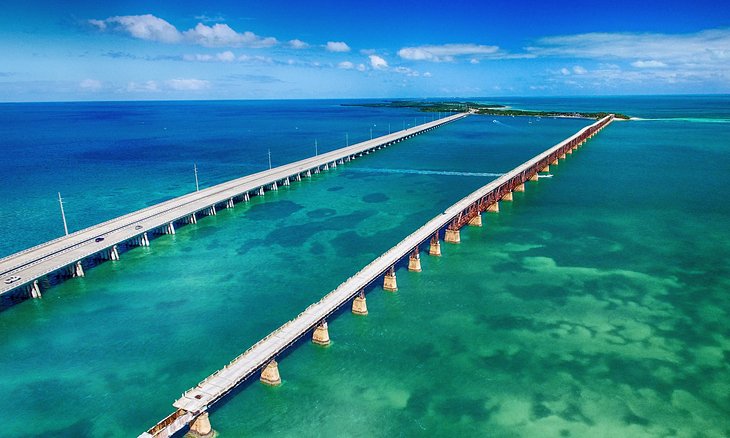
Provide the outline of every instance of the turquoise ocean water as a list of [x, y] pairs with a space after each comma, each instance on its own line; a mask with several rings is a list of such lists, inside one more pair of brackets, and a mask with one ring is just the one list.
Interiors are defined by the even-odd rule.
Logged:
[[[464, 228], [461, 245], [442, 245], [443, 258], [422, 257], [423, 273], [398, 270], [399, 292], [390, 295], [376, 288], [368, 293], [369, 316], [356, 317], [345, 311], [330, 322], [331, 347], [319, 348], [305, 342], [280, 360], [283, 386], [269, 389], [254, 381], [216, 407], [210, 420], [223, 436], [730, 436], [729, 208], [724, 188], [730, 183], [730, 99], [726, 96], [572, 99], [501, 99], [497, 102], [521, 108], [620, 111], [644, 120], [614, 123], [551, 171], [555, 177], [530, 184], [497, 214], [484, 215], [484, 228]], [[0, 409], [6, 434], [16, 436], [136, 436], [172, 411], [171, 403], [182, 393], [299, 312], [456, 200], [588, 124], [583, 120], [474, 116], [431, 132], [199, 222], [153, 241], [151, 248], [138, 248], [48, 291], [43, 298], [0, 310]], [[235, 102], [0, 104], [0, 146], [6, 158], [0, 186], [0, 256], [58, 236], [62, 229], [55, 195], [62, 192], [71, 229], [77, 229], [194, 189], [192, 162], [197, 162], [204, 187], [265, 168], [270, 148], [274, 165], [313, 155], [315, 137], [322, 152], [368, 138], [371, 126], [375, 135], [423, 121], [423, 114], [406, 110], [342, 107], [335, 101]]]

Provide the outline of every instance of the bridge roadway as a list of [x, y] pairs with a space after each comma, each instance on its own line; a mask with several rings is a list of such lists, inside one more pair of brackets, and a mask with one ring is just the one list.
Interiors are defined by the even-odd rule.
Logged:
[[[139, 437], [165, 437], [170, 436], [183, 428], [198, 415], [207, 411], [209, 407], [272, 360], [348, 302], [414, 250], [441, 230], [452, 225], [456, 222], [465, 223], [461, 218], [469, 213], [476, 214], [473, 207], [496, 193], [502, 196], [534, 177], [544, 168], [573, 150], [613, 120], [614, 116], [610, 115], [593, 124], [582, 129], [572, 136], [494, 180], [460, 200], [397, 244], [340, 285], [317, 302], [309, 306], [295, 318], [268, 335], [225, 366], [182, 395], [173, 405], [178, 410]], [[495, 203], [500, 198], [492, 198]]]
[[[358, 156], [403, 140], [467, 116], [467, 113], [460, 113], [387, 135], [264, 171], [226, 182], [149, 207], [73, 233], [0, 259], [0, 296], [11, 291], [24, 287], [28, 288], [34, 281], [54, 272], [74, 266], [79, 261], [115, 249], [117, 245], [132, 242], [143, 237], [148, 239], [146, 234], [183, 220], [187, 220], [194, 214], [204, 212], [210, 208], [261, 190], [270, 189], [273, 184], [304, 176], [313, 171], [332, 164], [345, 162]], [[14, 275], [21, 278], [8, 285], [3, 281]], [[103, 237], [103, 241], [97, 242], [98, 237]]]

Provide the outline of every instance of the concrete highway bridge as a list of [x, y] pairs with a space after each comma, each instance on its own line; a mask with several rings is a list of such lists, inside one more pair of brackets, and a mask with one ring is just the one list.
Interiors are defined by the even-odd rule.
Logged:
[[346, 163], [356, 158], [437, 128], [443, 125], [466, 117], [469, 113], [459, 113], [370, 140], [233, 180], [154, 205], [47, 242], [0, 259], [0, 298], [5, 303], [12, 303], [29, 298], [40, 298], [44, 290], [66, 278], [84, 276], [86, 270], [105, 260], [119, 260], [122, 252], [126, 249], [137, 246], [150, 246], [150, 241], [157, 235], [175, 233], [176, 228], [188, 224], [194, 224], [204, 216], [213, 215], [221, 208], [233, 208], [236, 203], [249, 201], [251, 196], [264, 196], [266, 191], [274, 190], [315, 174]]
[[[176, 410], [147, 431], [141, 434], [139, 438], [168, 437], [189, 429], [194, 435], [205, 436], [213, 434], [208, 412], [210, 408], [240, 384], [259, 372], [261, 381], [266, 384], [277, 385], [281, 382], [276, 358], [302, 338], [311, 334], [313, 343], [323, 345], [330, 343], [327, 321], [339, 308], [351, 303], [353, 314], [363, 315], [367, 314], [365, 290], [373, 283], [382, 279], [383, 289], [389, 291], [397, 291], [396, 264], [408, 257], [408, 270], [421, 271], [420, 252], [426, 251], [433, 256], [441, 256], [440, 240], [451, 243], [460, 243], [460, 228], [466, 225], [481, 226], [481, 214], [486, 211], [499, 212], [499, 201], [512, 201], [512, 192], [525, 190], [525, 184], [529, 181], [538, 181], [539, 173], [547, 171], [613, 121], [613, 115], [609, 115], [490, 182], [457, 202], [404, 239], [294, 318], [271, 333], [220, 369], [183, 394], [173, 405]], [[448, 121], [464, 116], [453, 116]]]

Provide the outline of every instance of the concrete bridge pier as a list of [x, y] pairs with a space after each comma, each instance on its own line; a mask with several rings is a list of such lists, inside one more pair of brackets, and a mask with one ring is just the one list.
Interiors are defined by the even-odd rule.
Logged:
[[283, 184], [281, 185], [286, 186], [290, 186], [290, 181], [289, 177], [288, 177], [283, 180]]
[[566, 151], [567, 154], [571, 154], [573, 153], [573, 149], [572, 148], [568, 148]]
[[271, 360], [264, 369], [261, 374], [260, 381], [265, 384], [271, 386], [277, 386], [281, 384], [281, 380], [278, 368], [278, 364], [275, 360]]
[[499, 212], [499, 202], [497, 201], [487, 207], [487, 212]]
[[325, 171], [329, 170], [329, 166], [328, 163], [325, 163], [324, 168], [323, 166], [323, 170], [325, 170]]
[[320, 172], [320, 167], [318, 166], [314, 168], [313, 171], [314, 174], [319, 174]]
[[557, 166], [558, 164], [558, 158], [555, 158], [550, 164], [550, 165]]
[[520, 184], [514, 188], [514, 192], [525, 192], [525, 186], [523, 182], [522, 184]]
[[409, 261], [408, 270], [414, 272], [421, 272], [422, 270], [419, 250], [417, 246], [413, 251], [409, 257]]
[[323, 321], [318, 324], [313, 333], [312, 342], [317, 345], [327, 346], [331, 343], [328, 331], [328, 325], [326, 321]]
[[503, 201], [513, 201], [513, 196], [512, 192], [508, 192], [500, 199]]
[[38, 280], [34, 280], [31, 284], [28, 285], [28, 292], [31, 298], [36, 299], [42, 298], [41, 289]]
[[234, 202], [233, 198], [229, 198], [227, 202], [226, 203], [226, 208], [230, 208], [228, 209], [234, 208], [235, 205]]
[[482, 227], [482, 220], [481, 213], [477, 211], [476, 215], [474, 217], [469, 220], [468, 225], [476, 227]]
[[271, 185], [271, 190], [276, 191], [278, 190], [278, 187], [276, 182], [273, 182]]
[[188, 219], [188, 223], [191, 224], [197, 224], [197, 217], [195, 213], [192, 213]]
[[529, 181], [538, 181], [539, 177], [537, 172], [529, 177]]
[[301, 181], [301, 174], [297, 173], [294, 177], [294, 181], [299, 182]]
[[306, 177], [311, 177], [311, 171], [309, 170], [307, 170], [305, 174]]
[[441, 256], [440, 242], [439, 239], [438, 232], [432, 236], [430, 243], [429, 254], [429, 255], [434, 256]]
[[143, 246], [149, 247], [150, 245], [149, 239], [147, 233], [145, 233], [147, 232], [143, 233], [140, 239], [140, 245]]
[[193, 421], [190, 426], [189, 432], [185, 436], [190, 436], [196, 438], [212, 438], [217, 435], [216, 431], [212, 427], [209, 418], [209, 413], [206, 411], [197, 416]]
[[265, 192], [263, 186], [262, 186], [258, 189], [257, 194], [259, 196], [265, 196]]
[[109, 251], [109, 259], [113, 261], [117, 261], [120, 260], [120, 255], [119, 257], [118, 249], [117, 245], [115, 245], [111, 247]]
[[394, 292], [398, 290], [397, 285], [396, 276], [394, 266], [391, 266], [387, 273], [385, 274], [384, 279], [383, 288], [385, 291]]
[[566, 154], [564, 153], [558, 158], [561, 160], [565, 160], [566, 156]]
[[175, 229], [174, 224], [173, 222], [169, 222], [165, 228], [164, 230], [164, 234], [169, 234], [174, 235], [175, 233]]
[[72, 273], [72, 277], [83, 277], [86, 275], [85, 274], [81, 261], [77, 261], [74, 265], [73, 264], [71, 269]]
[[448, 227], [445, 233], [445, 237], [444, 241], [450, 243], [460, 243], [460, 230], [456, 228]]
[[540, 171], [543, 172], [548, 172], [550, 171], [550, 167], [551, 166], [547, 165]]
[[332, 168], [336, 168], [337, 166], [337, 162], [335, 161], [333, 161], [331, 165]]
[[365, 294], [364, 291], [361, 290], [359, 294], [354, 298], [352, 305], [352, 313], [358, 315], [367, 315], [368, 313]]
[[243, 198], [243, 202], [249, 202], [250, 200], [250, 196], [248, 192], [246, 192], [245, 194], [244, 192]]

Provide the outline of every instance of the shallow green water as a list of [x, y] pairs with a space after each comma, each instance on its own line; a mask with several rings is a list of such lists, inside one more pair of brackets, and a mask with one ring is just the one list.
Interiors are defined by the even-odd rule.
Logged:
[[[730, 212], [723, 189], [730, 182], [729, 125], [644, 121], [613, 124], [553, 170], [554, 177], [530, 184], [498, 213], [485, 215], [484, 228], [464, 228], [461, 245], [442, 245], [443, 258], [422, 257], [423, 273], [398, 272], [399, 291], [391, 295], [376, 288], [368, 293], [369, 316], [358, 318], [345, 311], [329, 323], [333, 344], [325, 349], [304, 343], [279, 361], [284, 385], [272, 389], [253, 382], [211, 411], [212, 425], [224, 436], [725, 436], [730, 434], [730, 334], [728, 316]], [[171, 403], [186, 390], [310, 304], [450, 204], [492, 177], [399, 171], [404, 170], [485, 173], [504, 172], [584, 126], [585, 121], [501, 119], [471, 117], [276, 193], [206, 219], [123, 255], [121, 262], [104, 264], [47, 292], [42, 301], [26, 302], [0, 313], [0, 330], [7, 335], [0, 347], [5, 431], [17, 436], [135, 436], [172, 411]]]

